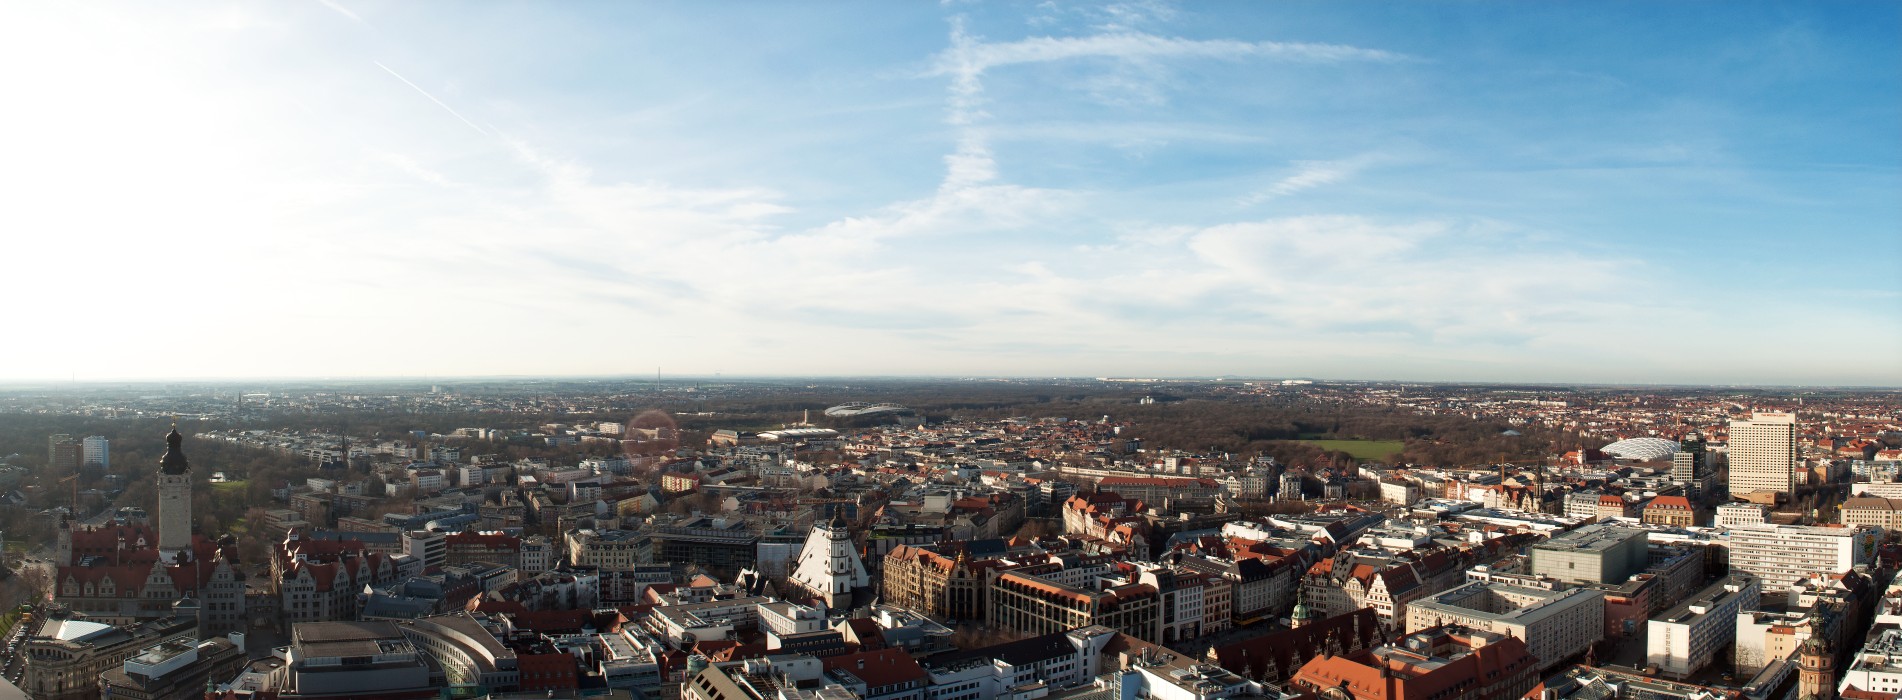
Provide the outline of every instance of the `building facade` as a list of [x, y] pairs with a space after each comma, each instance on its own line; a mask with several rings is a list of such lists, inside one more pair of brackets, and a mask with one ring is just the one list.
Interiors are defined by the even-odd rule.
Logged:
[[1100, 590], [1088, 590], [1027, 573], [1009, 572], [998, 577], [991, 588], [987, 620], [989, 624], [1027, 634], [1039, 635], [1063, 632], [1092, 625], [1099, 625], [1148, 641], [1154, 641], [1160, 636], [1161, 600], [1156, 588], [1143, 584], [1128, 584]]
[[1841, 523], [1845, 525], [1875, 527], [1889, 529], [1902, 528], [1902, 499], [1896, 499], [1868, 496], [1860, 496], [1847, 499], [1841, 506]]
[[841, 609], [850, 607], [854, 591], [870, 586], [870, 578], [854, 546], [843, 509], [835, 509], [833, 520], [829, 524], [815, 525], [798, 557], [790, 578], [792, 585], [815, 597], [825, 601], [828, 607]]
[[1646, 530], [1600, 523], [1586, 526], [1534, 545], [1531, 549], [1532, 574], [1574, 583], [1591, 584], [1615, 584], [1643, 571], [1648, 565], [1649, 554]]
[[1790, 584], [1807, 577], [1811, 572], [1844, 573], [1859, 565], [1873, 564], [1878, 531], [1870, 527], [1769, 525], [1735, 527], [1727, 530], [1730, 570], [1748, 573], [1763, 580], [1764, 586], [1772, 590], [1782, 590]]
[[971, 560], [961, 552], [952, 558], [928, 548], [900, 545], [885, 557], [881, 579], [881, 597], [884, 602], [944, 619], [959, 620], [984, 619], [987, 588], [984, 571], [997, 565], [995, 560]]
[[1690, 527], [1696, 524], [1695, 510], [1689, 499], [1684, 496], [1659, 496], [1652, 499], [1643, 509], [1642, 519], [1644, 523], [1678, 527]]
[[112, 625], [81, 619], [48, 619], [39, 634], [25, 641], [19, 652], [26, 662], [20, 686], [34, 700], [92, 700], [100, 697], [99, 679], [101, 675], [119, 666], [148, 647], [165, 643], [191, 640], [198, 631], [193, 621], [180, 618], [162, 618], [131, 625]]
[[1711, 585], [1648, 622], [1646, 651], [1647, 663], [1674, 677], [1683, 678], [1701, 669], [1712, 661], [1718, 652], [1735, 642], [1738, 612], [1756, 609], [1760, 605], [1761, 584], [1757, 578], [1746, 574], [1733, 574], [1725, 579]]
[[1796, 415], [1788, 412], [1755, 412], [1750, 420], [1730, 421], [1727, 452], [1730, 494], [1740, 496], [1760, 491], [1772, 491], [1786, 494], [1794, 492], [1796, 457]]
[[1409, 633], [1443, 625], [1455, 625], [1512, 636], [1526, 641], [1532, 654], [1540, 660], [1543, 668], [1553, 667], [1603, 638], [1604, 594], [1600, 591], [1580, 588], [1558, 591], [1487, 582], [1475, 582], [1413, 603], [1408, 609], [1407, 629]]

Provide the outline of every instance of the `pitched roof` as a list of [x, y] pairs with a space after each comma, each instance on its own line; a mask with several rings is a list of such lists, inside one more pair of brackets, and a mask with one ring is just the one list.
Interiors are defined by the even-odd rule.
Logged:
[[922, 682], [927, 676], [924, 670], [905, 650], [893, 648], [828, 657], [823, 661], [827, 672], [850, 676], [864, 683], [868, 689], [886, 687], [910, 681]]
[[1381, 643], [1382, 637], [1377, 615], [1372, 608], [1362, 608], [1351, 613], [1329, 617], [1301, 627], [1215, 647], [1211, 651], [1220, 667], [1255, 680], [1278, 682], [1289, 677], [1307, 660], [1331, 651], [1329, 647], [1337, 644], [1342, 651], [1370, 648]]

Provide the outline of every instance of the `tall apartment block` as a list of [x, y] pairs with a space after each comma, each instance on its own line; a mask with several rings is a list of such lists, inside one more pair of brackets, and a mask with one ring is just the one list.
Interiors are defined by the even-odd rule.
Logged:
[[102, 436], [89, 436], [82, 441], [82, 461], [85, 466], [106, 469], [110, 469], [110, 440]]
[[77, 470], [82, 465], [82, 446], [80, 441], [67, 434], [56, 434], [49, 436], [49, 467], [56, 473], [70, 473]]

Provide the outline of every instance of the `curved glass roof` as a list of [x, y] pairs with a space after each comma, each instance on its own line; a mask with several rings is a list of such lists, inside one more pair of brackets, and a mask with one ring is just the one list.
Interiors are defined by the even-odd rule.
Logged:
[[1617, 458], [1645, 461], [1665, 458], [1680, 451], [1680, 444], [1675, 441], [1652, 437], [1638, 437], [1618, 441], [1605, 446], [1600, 450]]

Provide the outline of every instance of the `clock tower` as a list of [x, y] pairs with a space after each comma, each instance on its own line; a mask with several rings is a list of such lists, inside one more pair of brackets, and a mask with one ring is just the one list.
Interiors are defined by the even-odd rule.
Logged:
[[166, 438], [168, 447], [161, 460], [157, 483], [158, 547], [166, 561], [173, 561], [181, 554], [191, 557], [191, 518], [192, 482], [189, 464], [182, 450], [182, 438], [175, 425]]

